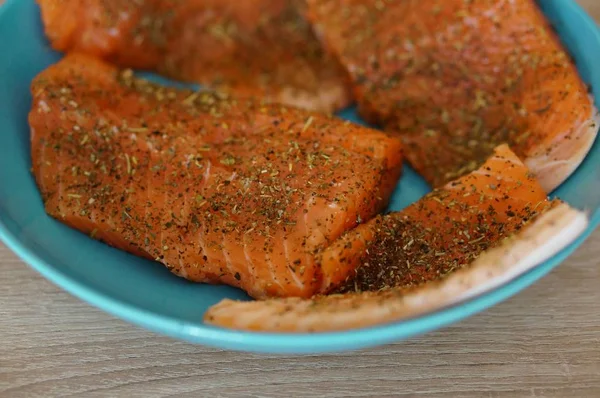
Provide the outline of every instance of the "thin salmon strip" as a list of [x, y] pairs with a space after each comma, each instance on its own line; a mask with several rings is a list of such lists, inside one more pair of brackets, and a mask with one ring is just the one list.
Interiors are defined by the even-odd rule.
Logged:
[[587, 216], [558, 200], [548, 200], [543, 189], [523, 164], [505, 144], [496, 148], [494, 154], [479, 169], [436, 190], [402, 211], [377, 217], [347, 233], [323, 252], [321, 261], [329, 267], [350, 271], [348, 280], [335, 290], [340, 294], [303, 299], [274, 299], [258, 302], [242, 302], [225, 300], [210, 308], [204, 317], [207, 323], [235, 329], [281, 332], [308, 332], [341, 330], [371, 326], [401, 320], [445, 307], [492, 289], [531, 269], [560, 251], [584, 231], [587, 225]]
[[352, 101], [346, 74], [337, 61], [325, 53], [304, 17], [305, 2], [301, 0], [257, 0], [249, 1], [227, 0], [156, 0], [134, 1], [112, 0], [38, 0], [47, 36], [55, 49], [67, 52], [73, 51], [84, 52], [125, 67], [144, 69], [158, 72], [172, 78], [199, 83], [240, 95], [266, 97], [273, 101], [319, 111], [330, 112], [341, 109]]
[[400, 134], [404, 140], [408, 161], [436, 188], [477, 168], [498, 144], [507, 143], [535, 174], [546, 191], [550, 192], [563, 182], [581, 163], [594, 141], [598, 131], [598, 112], [572, 61], [549, 24], [533, 0], [476, 0], [414, 0], [392, 1], [348, 0], [308, 0], [310, 17], [327, 47], [337, 56], [350, 74], [361, 114], [372, 122], [380, 124], [390, 133]]
[[48, 213], [68, 225], [120, 249], [163, 263], [175, 274], [197, 282], [223, 283], [242, 288], [254, 297], [308, 297], [336, 286], [347, 278], [346, 268], [321, 269], [315, 256], [345, 231], [370, 218], [385, 208], [401, 172], [402, 150], [400, 142], [381, 133], [322, 114], [246, 99], [235, 99], [219, 93], [199, 92], [162, 87], [132, 76], [131, 70], [120, 71], [115, 67], [81, 54], [71, 54], [36, 77], [32, 84], [33, 106], [30, 113], [33, 171]]

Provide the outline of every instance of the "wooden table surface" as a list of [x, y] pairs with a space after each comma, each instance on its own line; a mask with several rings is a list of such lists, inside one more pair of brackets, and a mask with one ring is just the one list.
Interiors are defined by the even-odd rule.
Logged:
[[[504, 303], [454, 326], [417, 338], [374, 349], [344, 354], [303, 356], [266, 356], [223, 351], [171, 340], [134, 327], [83, 303], [46, 281], [0, 244], [0, 397], [71, 396], [95, 397], [100, 396], [264, 396], [367, 397], [399, 395], [486, 397], [522, 396], [541, 397], [600, 397], [600, 229], [568, 260], [540, 282]], [[600, 21], [600, 0], [580, 0], [582, 4]]]

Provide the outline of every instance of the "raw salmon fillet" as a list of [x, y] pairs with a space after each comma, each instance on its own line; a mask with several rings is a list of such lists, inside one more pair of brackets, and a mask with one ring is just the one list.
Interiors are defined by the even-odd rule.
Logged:
[[372, 217], [385, 207], [401, 171], [401, 147], [399, 141], [383, 134], [336, 118], [298, 109], [246, 99], [235, 99], [218, 93], [181, 90], [159, 86], [133, 76], [130, 70], [120, 71], [115, 67], [83, 55], [71, 54], [36, 77], [32, 83], [33, 105], [30, 113], [33, 171], [48, 213], [68, 225], [120, 249], [161, 262], [178, 275], [197, 282], [223, 283], [242, 288], [255, 298], [287, 296], [307, 297], [334, 287], [346, 278], [346, 269], [330, 269], [316, 262], [316, 255], [345, 231]]
[[363, 327], [400, 320], [444, 307], [494, 288], [532, 268], [559, 251], [575, 239], [587, 226], [587, 216], [558, 200], [548, 200], [544, 191], [525, 166], [505, 144], [496, 148], [493, 155], [478, 169], [435, 190], [404, 210], [375, 218], [345, 234], [321, 254], [321, 262], [329, 267], [350, 270], [349, 279], [333, 295], [315, 297], [311, 299], [276, 299], [259, 302], [241, 302], [225, 300], [210, 309], [205, 316], [205, 322], [230, 328], [253, 330], [292, 332], [330, 331]]
[[404, 141], [408, 160], [433, 186], [438, 187], [477, 168], [498, 144], [507, 143], [535, 174], [546, 191], [552, 191], [574, 171], [588, 152], [598, 132], [598, 112], [572, 61], [543, 15], [532, 0], [413, 0], [391, 1], [351, 0], [308, 0], [310, 17], [327, 47], [337, 56], [350, 74], [361, 114], [372, 122], [380, 124], [389, 132], [401, 134]]
[[39, 0], [46, 33], [54, 49], [67, 52], [76, 51], [97, 56], [121, 66], [155, 71], [175, 79], [198, 83], [242, 95], [266, 97], [277, 102], [331, 113], [348, 105], [352, 99], [346, 73], [335, 59], [324, 52], [303, 15], [305, 11], [305, 0], [256, 0], [250, 1], [228, 0], [126, 0]]

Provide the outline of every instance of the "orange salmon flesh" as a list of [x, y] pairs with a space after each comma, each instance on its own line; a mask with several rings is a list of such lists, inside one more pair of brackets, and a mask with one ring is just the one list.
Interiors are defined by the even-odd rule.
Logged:
[[387, 131], [401, 136], [405, 144], [407, 159], [428, 182], [438, 187], [477, 168], [499, 144], [508, 143], [536, 176], [546, 191], [551, 192], [574, 171], [590, 149], [598, 130], [598, 112], [571, 59], [533, 0], [477, 0], [413, 0], [391, 1], [351, 0], [308, 0], [308, 13], [325, 45], [335, 54], [351, 76], [361, 115], [372, 122], [380, 124]]
[[432, 192], [404, 210], [375, 218], [346, 233], [322, 253], [323, 261], [351, 271], [347, 280], [335, 294], [304, 299], [295, 298], [248, 302], [225, 300], [209, 309], [205, 316], [205, 322], [229, 328], [275, 332], [310, 332], [340, 330], [372, 326], [408, 318], [449, 305], [495, 287], [535, 266], [567, 245], [583, 231], [587, 224], [586, 216], [558, 200], [548, 201], [544, 191], [525, 166], [505, 144], [495, 149], [494, 153], [479, 169]]
[[33, 105], [30, 115], [33, 171], [48, 213], [66, 224], [120, 249], [163, 263], [175, 274], [196, 282], [223, 283], [242, 288], [255, 298], [296, 296], [309, 297], [337, 285], [347, 277], [346, 270], [317, 263], [317, 254], [344, 232], [384, 209], [401, 172], [402, 150], [399, 141], [382, 133], [317, 113], [245, 99], [236, 99], [217, 93], [188, 91], [162, 87], [134, 77], [130, 70], [120, 71], [114, 67], [83, 55], [73, 54], [39, 74], [32, 83]]
[[302, 0], [254, 0], [250, 1], [228, 0], [143, 0], [38, 0], [46, 33], [54, 49], [66, 52], [83, 52], [117, 64], [122, 67], [151, 70], [179, 80], [195, 82], [242, 96], [265, 97], [276, 102], [327, 112], [333, 112], [347, 106], [352, 100], [346, 73], [333, 57], [324, 52], [304, 16], [306, 3]]

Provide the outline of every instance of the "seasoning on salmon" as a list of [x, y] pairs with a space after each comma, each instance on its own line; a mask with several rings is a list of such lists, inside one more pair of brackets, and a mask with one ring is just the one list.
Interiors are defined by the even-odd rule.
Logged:
[[336, 54], [350, 74], [361, 115], [391, 131], [402, 135], [408, 161], [436, 188], [477, 168], [498, 144], [507, 143], [535, 174], [546, 191], [551, 192], [574, 171], [590, 149], [598, 130], [598, 113], [586, 86], [579, 77], [575, 66], [554, 32], [533, 0], [508, 1], [504, 0], [414, 0], [392, 1], [350, 0], [308, 0], [310, 17], [327, 47]]
[[229, 328], [252, 330], [291, 332], [329, 331], [365, 327], [400, 320], [444, 307], [494, 288], [534, 267], [566, 246], [586, 229], [587, 216], [558, 200], [548, 200], [543, 189], [523, 164], [506, 145], [501, 145], [479, 169], [436, 190], [402, 211], [377, 217], [345, 234], [321, 254], [324, 267], [351, 270], [347, 282], [337, 289], [338, 294], [307, 299], [276, 299], [259, 302], [241, 302], [225, 300], [210, 309], [205, 315], [205, 322]]
[[31, 129], [33, 171], [48, 213], [68, 225], [120, 249], [164, 263], [175, 274], [197, 282], [224, 283], [242, 288], [255, 298], [290, 296], [308, 297], [341, 283], [347, 276], [345, 269], [323, 269], [316, 262], [316, 254], [347, 230], [372, 217], [385, 207], [400, 174], [402, 158], [400, 142], [383, 134], [336, 118], [298, 109], [246, 99], [235, 99], [219, 93], [179, 90], [159, 86], [133, 76], [130, 70], [119, 71], [114, 67], [83, 55], [71, 54], [36, 77], [32, 83], [33, 105], [29, 118]]
[[178, 80], [195, 82], [239, 95], [266, 97], [273, 101], [314, 110], [329, 112], [341, 109], [351, 102], [350, 89], [345, 72], [334, 58], [325, 53], [304, 16], [305, 0], [256, 0], [250, 1], [228, 0], [154, 0], [134, 1], [112, 0], [37, 0], [40, 6], [46, 33], [54, 49], [67, 52], [76, 51], [94, 55], [123, 67], [152, 70]]

